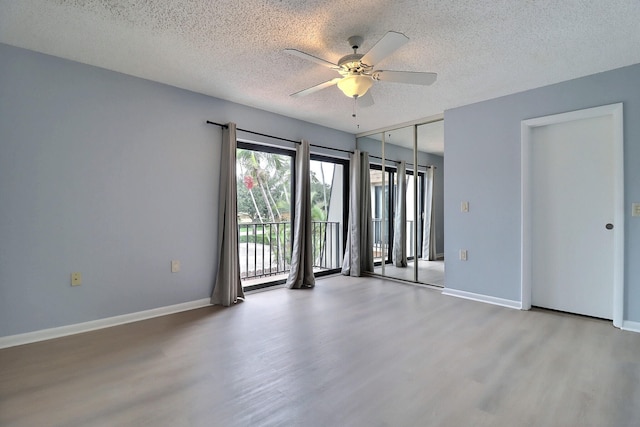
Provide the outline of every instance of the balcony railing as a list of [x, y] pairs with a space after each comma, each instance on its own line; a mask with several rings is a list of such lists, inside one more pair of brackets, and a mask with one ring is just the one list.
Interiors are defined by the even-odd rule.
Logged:
[[[375, 218], [372, 220], [373, 230], [373, 247], [374, 261], [378, 262], [388, 257], [389, 237], [388, 218], [383, 222], [381, 218]], [[406, 253], [409, 258], [413, 257], [414, 241], [414, 237], [413, 220], [407, 220], [406, 223], [407, 248]], [[383, 242], [382, 235], [384, 230], [384, 240]]]
[[341, 222], [312, 221], [313, 267], [322, 270], [330, 270], [340, 268], [341, 266], [343, 250], [342, 250], [341, 227]]
[[[269, 222], [265, 223], [238, 223], [239, 255], [241, 279], [253, 279], [288, 274], [291, 267], [292, 233], [292, 226], [290, 222]], [[341, 267], [342, 250], [341, 223], [337, 222], [317, 221], [312, 221], [313, 268], [319, 271], [335, 269]]]

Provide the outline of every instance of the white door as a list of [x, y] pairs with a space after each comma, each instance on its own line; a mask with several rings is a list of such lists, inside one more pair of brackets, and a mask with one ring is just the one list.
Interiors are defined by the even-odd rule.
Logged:
[[613, 119], [611, 114], [536, 127], [531, 129], [531, 184], [531, 305], [608, 319], [613, 319], [614, 271], [614, 231], [607, 228], [607, 224], [614, 225], [614, 166]]

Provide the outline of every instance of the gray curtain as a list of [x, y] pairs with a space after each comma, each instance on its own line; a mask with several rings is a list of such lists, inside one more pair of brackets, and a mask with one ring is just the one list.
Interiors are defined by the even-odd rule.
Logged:
[[425, 211], [423, 229], [422, 252], [422, 259], [427, 260], [436, 260], [436, 240], [433, 201], [434, 173], [434, 167], [428, 167], [426, 175], [427, 180], [425, 187]]
[[392, 257], [393, 263], [396, 267], [407, 267], [406, 240], [406, 228], [407, 224], [406, 217], [406, 193], [407, 189], [406, 178], [406, 165], [405, 161], [401, 161], [397, 169], [396, 199], [394, 217], [394, 232]]
[[355, 150], [351, 157], [350, 168], [350, 183], [349, 206], [347, 238], [342, 269], [342, 275], [360, 276], [365, 272], [373, 272], [374, 265], [373, 252], [373, 231], [371, 211], [371, 190], [368, 153]]
[[294, 218], [293, 248], [291, 260], [291, 269], [286, 283], [287, 287], [292, 289], [309, 288], [315, 286], [315, 278], [313, 273], [312, 234], [311, 205], [310, 149], [308, 141], [303, 140], [297, 149], [296, 158], [296, 186]]
[[229, 123], [227, 128], [223, 130], [221, 157], [220, 188], [218, 212], [218, 257], [219, 255], [217, 274], [210, 302], [215, 305], [229, 306], [244, 298], [243, 290], [240, 277], [240, 270], [238, 254], [237, 211], [236, 201], [237, 197], [236, 184], [236, 123]]

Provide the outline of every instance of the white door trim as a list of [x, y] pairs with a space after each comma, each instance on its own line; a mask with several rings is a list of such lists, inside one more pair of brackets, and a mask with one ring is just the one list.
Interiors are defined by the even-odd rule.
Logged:
[[624, 202], [623, 103], [602, 106], [525, 120], [521, 121], [521, 240], [522, 244], [521, 253], [521, 295], [522, 309], [527, 310], [531, 308], [532, 246], [531, 224], [532, 220], [531, 159], [532, 129], [537, 127], [577, 120], [606, 116], [611, 116], [613, 124], [614, 190], [614, 255], [613, 312], [613, 324], [617, 327], [622, 327], [623, 320], [624, 294]]

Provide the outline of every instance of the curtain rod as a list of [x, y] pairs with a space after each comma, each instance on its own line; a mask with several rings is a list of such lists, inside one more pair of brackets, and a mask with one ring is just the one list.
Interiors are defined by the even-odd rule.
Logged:
[[[299, 141], [293, 140], [276, 136], [266, 134], [239, 128], [235, 130], [266, 137], [293, 143], [298, 144], [302, 143]], [[330, 147], [322, 146], [323, 145], [309, 144], [313, 147], [331, 150], [347, 153], [353, 154], [353, 151]], [[228, 125], [224, 124], [217, 123], [212, 121], [208, 121], [205, 123], [218, 126], [222, 128], [228, 128]], [[436, 168], [435, 166], [427, 165], [417, 165], [419, 167], [432, 168], [430, 167]], [[377, 156], [370, 155], [370, 157], [376, 158], [382, 160], [382, 158]], [[385, 160], [393, 161], [398, 163], [398, 161], [387, 159]], [[413, 165], [413, 163], [407, 163], [409, 165]]]
[[[293, 140], [276, 136], [266, 134], [239, 128], [235, 128], [239, 131], [261, 136], [293, 143], [298, 144], [302, 143], [299, 141]], [[347, 153], [353, 153], [353, 151], [319, 145], [313, 144], [308, 144], [313, 147], [331, 150]], [[216, 125], [223, 128], [228, 128], [228, 125], [214, 122], [210, 121], [205, 122], [208, 124]]]
[[[436, 168], [438, 167], [431, 165], [422, 165], [418, 164], [418, 167], [431, 168], [437, 169]], [[401, 162], [396, 160], [385, 158], [385, 161], [388, 161], [396, 163], [400, 163]], [[373, 155], [370, 154], [369, 157], [370, 157], [382, 160], [382, 157], [377, 156]], [[413, 165], [413, 163], [409, 162], [404, 162], [408, 165], [414, 166]]]
[[[280, 137], [270, 135], [266, 134], [243, 129], [236, 127], [236, 130], [256, 135], [263, 136], [279, 140], [300, 144], [300, 141], [297, 141]], [[216, 125], [223, 128], [228, 128], [228, 125], [224, 124], [222, 124], [210, 121], [205, 122], [208, 124]]]

